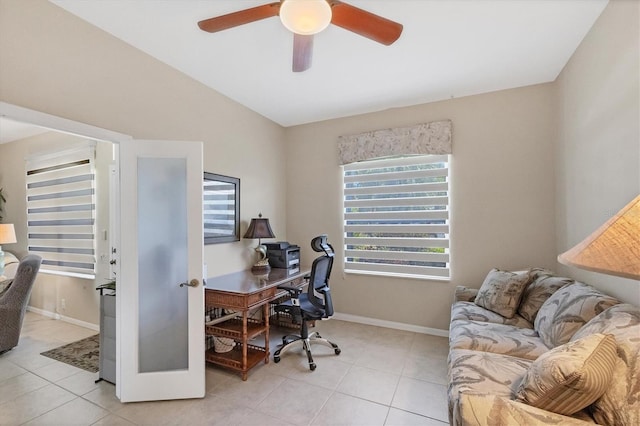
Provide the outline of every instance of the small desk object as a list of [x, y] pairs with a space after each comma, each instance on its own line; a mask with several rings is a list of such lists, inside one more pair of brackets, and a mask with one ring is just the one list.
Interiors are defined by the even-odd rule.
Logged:
[[[233, 339], [235, 343], [233, 349], [227, 352], [218, 352], [212, 347], [206, 350], [206, 361], [241, 372], [243, 381], [247, 379], [247, 372], [261, 361], [269, 363], [269, 302], [283, 296], [287, 292], [276, 287], [283, 285], [303, 285], [305, 275], [310, 274], [310, 268], [284, 269], [272, 268], [268, 274], [256, 275], [248, 270], [206, 279], [205, 296], [205, 310], [209, 316], [205, 326], [206, 337], [220, 337]], [[264, 336], [264, 346], [249, 344], [250, 340], [260, 335]], [[252, 317], [257, 313], [258, 319]], [[262, 308], [261, 316], [258, 309]]]

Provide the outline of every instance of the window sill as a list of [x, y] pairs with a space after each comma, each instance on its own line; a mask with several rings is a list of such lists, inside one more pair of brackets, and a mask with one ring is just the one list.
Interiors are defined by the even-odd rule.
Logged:
[[423, 281], [434, 281], [443, 282], [447, 283], [451, 281], [451, 277], [428, 276], [411, 274], [391, 273], [375, 272], [371, 271], [351, 270], [343, 270], [344, 274], [359, 275], [376, 276], [381, 277], [390, 278], [413, 279]]

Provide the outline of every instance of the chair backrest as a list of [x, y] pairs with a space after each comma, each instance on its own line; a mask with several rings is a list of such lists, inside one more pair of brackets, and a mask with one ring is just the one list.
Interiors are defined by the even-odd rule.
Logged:
[[330, 277], [334, 259], [334, 251], [332, 246], [327, 241], [327, 235], [321, 235], [311, 240], [311, 246], [315, 252], [323, 252], [324, 254], [313, 261], [307, 292], [309, 301], [317, 308], [324, 311], [324, 317], [329, 317], [333, 315], [333, 308], [329, 284]]
[[11, 285], [3, 295], [2, 301], [6, 303], [13, 303], [26, 306], [37, 274], [39, 270], [42, 260], [40, 256], [33, 254], [28, 254], [20, 260], [18, 268]]
[[41, 264], [41, 257], [33, 254], [30, 254], [21, 259], [12, 283], [0, 298], [0, 334], [0, 353], [8, 350], [14, 347], [18, 344], [20, 332], [27, 305], [35, 279]]

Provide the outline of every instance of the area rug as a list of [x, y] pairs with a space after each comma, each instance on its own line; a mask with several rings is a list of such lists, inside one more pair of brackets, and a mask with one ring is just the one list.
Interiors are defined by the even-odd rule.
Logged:
[[47, 351], [40, 353], [42, 355], [56, 360], [94, 373], [99, 371], [99, 334]]

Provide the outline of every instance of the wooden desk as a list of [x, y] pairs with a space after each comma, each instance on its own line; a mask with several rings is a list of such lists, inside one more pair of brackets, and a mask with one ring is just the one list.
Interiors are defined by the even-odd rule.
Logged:
[[[234, 311], [235, 314], [214, 318], [205, 325], [206, 335], [231, 338], [238, 342], [230, 352], [218, 353], [212, 348], [208, 349], [205, 356], [206, 361], [233, 369], [242, 373], [242, 379], [247, 380], [247, 372], [261, 361], [269, 363], [269, 302], [283, 295], [284, 291], [276, 288], [277, 286], [287, 284], [295, 285], [303, 283], [305, 275], [309, 274], [310, 268], [301, 267], [298, 272], [274, 268], [266, 275], [255, 275], [248, 270], [207, 279], [205, 289], [205, 310], [210, 312], [212, 308], [222, 308], [226, 311]], [[249, 344], [249, 340], [261, 335], [264, 335], [264, 346]], [[262, 314], [260, 319], [249, 318], [249, 312], [262, 307]]]

